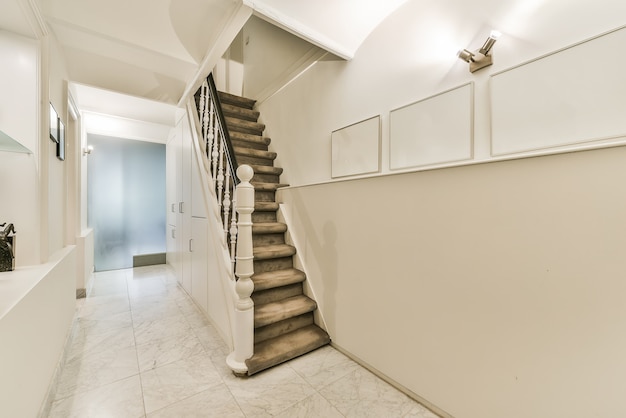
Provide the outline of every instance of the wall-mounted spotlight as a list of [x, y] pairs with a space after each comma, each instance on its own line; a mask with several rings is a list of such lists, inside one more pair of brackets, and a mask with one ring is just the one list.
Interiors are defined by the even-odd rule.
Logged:
[[493, 61], [492, 55], [490, 53], [496, 41], [500, 37], [501, 33], [495, 30], [492, 30], [490, 35], [481, 48], [474, 52], [464, 49], [460, 50], [457, 55], [461, 59], [469, 63], [470, 71], [472, 73], [487, 66], [492, 65]]
[[83, 148], [83, 156], [91, 154], [94, 148], [92, 145], [88, 145], [87, 147]]

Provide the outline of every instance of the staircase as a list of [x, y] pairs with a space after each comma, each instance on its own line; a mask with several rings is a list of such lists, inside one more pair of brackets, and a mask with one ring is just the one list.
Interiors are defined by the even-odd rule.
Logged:
[[251, 182], [255, 188], [255, 209], [252, 215], [253, 226], [254, 290], [252, 297], [255, 304], [254, 313], [254, 355], [246, 361], [248, 376], [307, 353], [329, 343], [330, 339], [327, 333], [314, 323], [313, 313], [317, 308], [316, 302], [303, 294], [303, 283], [306, 279], [304, 272], [293, 268], [293, 257], [297, 250], [284, 242], [287, 225], [277, 222], [278, 205], [275, 198], [276, 190], [286, 185], [278, 181], [283, 168], [274, 167], [275, 153], [267, 150], [271, 139], [263, 137], [264, 125], [258, 122], [259, 112], [253, 110], [256, 101], [220, 92], [219, 96], [235, 154], [238, 164], [248, 164], [254, 169], [254, 176]]

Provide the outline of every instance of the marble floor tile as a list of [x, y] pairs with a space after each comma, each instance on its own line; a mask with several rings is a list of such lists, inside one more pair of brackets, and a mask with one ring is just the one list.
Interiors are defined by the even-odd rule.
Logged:
[[119, 304], [125, 304], [130, 309], [130, 305], [128, 297], [126, 293], [122, 293], [117, 295], [101, 296], [90, 295], [80, 300], [80, 305], [77, 310], [78, 313], [84, 308], [90, 306], [94, 306], [101, 305], [105, 306]]
[[81, 299], [82, 303], [75, 316], [81, 317], [94, 315], [98, 318], [100, 314], [111, 313], [116, 313], [130, 310], [130, 304], [128, 298], [124, 293], [119, 295], [107, 296], [92, 296]]
[[108, 314], [100, 309], [98, 313], [77, 317], [75, 323], [77, 327], [84, 329], [94, 328], [98, 332], [104, 332], [113, 329], [124, 328], [132, 326], [132, 319], [130, 309], [122, 312], [112, 312]]
[[124, 418], [215, 417], [252, 418], [269, 417], [288, 418], [395, 417], [436, 418], [432, 413], [330, 346], [324, 347], [292, 361], [247, 378], [236, 378], [225, 363], [230, 350], [220, 334], [179, 285], [168, 266], [148, 266], [139, 268], [95, 273], [86, 298], [78, 301], [53, 404], [49, 417], [119, 417]]
[[224, 385], [220, 385], [213, 388], [209, 389], [147, 415], [148, 418], [170, 418], [174, 417], [195, 418], [245, 418], [245, 416], [228, 389]]
[[414, 414], [416, 410], [425, 409], [419, 404], [363, 368], [360, 368], [318, 391], [325, 398], [346, 417], [360, 418], [365, 417], [375, 417], [397, 418], [406, 417], [409, 413]]
[[110, 274], [102, 273], [98, 273], [94, 278], [88, 291], [88, 296], [110, 296], [127, 294], [127, 286], [125, 273], [114, 272]]
[[56, 395], [56, 399], [68, 396], [72, 394], [87, 391], [112, 382], [135, 375], [139, 372], [135, 347], [120, 348], [114, 347], [95, 352], [86, 352], [81, 355], [77, 355], [65, 363], [59, 379]]
[[123, 328], [115, 328], [103, 330], [94, 327], [86, 328], [75, 327], [72, 331], [71, 338], [66, 349], [66, 356], [68, 360], [78, 356], [97, 353], [101, 351], [131, 347], [135, 346], [134, 329], [130, 326]]
[[141, 373], [142, 386], [146, 413], [150, 413], [185, 399], [196, 394], [222, 384], [221, 378], [207, 354], [203, 354], [184, 359]]
[[192, 332], [197, 336], [201, 343], [207, 351], [222, 350], [226, 348], [226, 344], [212, 325], [206, 325], [201, 327], [191, 328]]
[[261, 417], [272, 417], [315, 393], [314, 389], [292, 369], [288, 365], [284, 364], [246, 378], [240, 378], [232, 376], [223, 378], [225, 382], [246, 416]]
[[200, 328], [208, 326], [211, 326], [211, 324], [207, 318], [203, 313], [198, 310], [192, 311], [185, 311], [181, 309], [181, 311], [185, 317], [187, 321], [192, 328]]
[[53, 402], [50, 413], [49, 418], [120, 418], [139, 418], [145, 416], [141, 390], [140, 377], [137, 375], [108, 384], [86, 392], [81, 393]]
[[200, 312], [198, 307], [190, 301], [186, 300], [177, 300], [179, 301], [175, 301], [175, 302], [179, 308], [180, 312], [185, 316], [195, 315], [200, 314], [204, 315]]
[[293, 360], [289, 364], [294, 370], [315, 388], [318, 390], [327, 385], [334, 382], [361, 367], [346, 356], [330, 346], [326, 346], [316, 350], [313, 352]]
[[162, 318], [166, 318], [174, 316], [180, 316], [182, 314], [177, 304], [173, 302], [165, 301], [161, 299], [157, 301], [153, 301], [137, 304], [133, 303], [132, 306], [131, 313], [134, 325], [136, 326], [143, 322], [158, 320]]
[[169, 268], [165, 265], [152, 265], [150, 266], [137, 267], [129, 270], [127, 276], [130, 279], [140, 279], [144, 278], [153, 279], [153, 278], [166, 279], [170, 278], [176, 280], [173, 274]]
[[336, 418], [343, 418], [344, 416], [324, 398], [319, 393], [315, 393], [274, 416], [277, 418], [308, 418], [313, 417]]
[[159, 296], [167, 296], [169, 289], [165, 282], [159, 278], [145, 278], [141, 279], [131, 279], [127, 280], [128, 292], [130, 299], [138, 299]]
[[137, 346], [137, 353], [140, 371], [145, 371], [159, 367], [180, 360], [202, 354], [206, 354], [203, 346], [198, 339], [193, 333], [188, 333], [184, 335], [155, 339], [149, 343]]
[[148, 320], [134, 325], [135, 337], [136, 344], [140, 345], [149, 343], [159, 339], [185, 335], [191, 332], [191, 328], [182, 314], [172, 316]]

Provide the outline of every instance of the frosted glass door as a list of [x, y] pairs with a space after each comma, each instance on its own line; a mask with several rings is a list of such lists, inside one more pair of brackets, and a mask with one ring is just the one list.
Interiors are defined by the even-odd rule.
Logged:
[[93, 145], [94, 150], [88, 157], [88, 223], [94, 229], [95, 247], [95, 271], [101, 271], [132, 267], [134, 255], [166, 253], [166, 224], [165, 145], [153, 143], [94, 135], [88, 135], [88, 145]]

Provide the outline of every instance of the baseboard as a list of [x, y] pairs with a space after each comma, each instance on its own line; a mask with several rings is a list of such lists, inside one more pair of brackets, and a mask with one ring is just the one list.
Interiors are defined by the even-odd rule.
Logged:
[[166, 253], [156, 253], [154, 254], [149, 254], [137, 255], [133, 256], [133, 267], [140, 267], [145, 266], [166, 264]]

